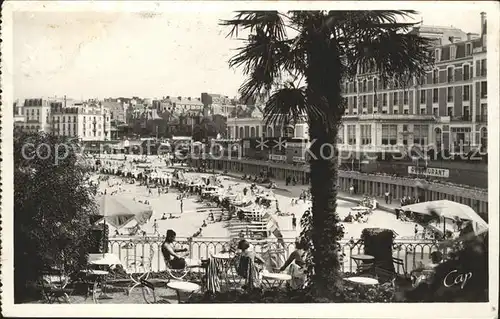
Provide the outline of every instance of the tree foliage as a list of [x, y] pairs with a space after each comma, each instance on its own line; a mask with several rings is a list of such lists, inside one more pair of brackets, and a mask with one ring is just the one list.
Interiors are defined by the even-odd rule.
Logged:
[[41, 133], [29, 134], [15, 131], [14, 148], [14, 261], [15, 293], [16, 301], [26, 298], [28, 284], [38, 278], [42, 271], [50, 267], [63, 267], [66, 272], [71, 272], [86, 262], [86, 253], [91, 245], [91, 216], [96, 214], [97, 208], [94, 198], [95, 189], [87, 183], [89, 171], [79, 163], [79, 156], [68, 140]]
[[333, 296], [339, 282], [338, 240], [344, 236], [336, 210], [338, 158], [337, 141], [338, 128], [346, 107], [346, 99], [342, 96], [341, 81], [356, 78], [359, 70], [371, 71], [385, 82], [389, 80], [405, 86], [425, 73], [432, 60], [429, 49], [431, 42], [410, 31], [413, 24], [399, 21], [416, 13], [410, 10], [402, 11], [293, 11], [286, 13], [275, 11], [240, 11], [233, 19], [222, 21], [222, 25], [232, 27], [228, 36], [237, 37], [242, 31], [248, 36], [241, 40], [245, 43], [229, 61], [230, 67], [242, 67], [247, 78], [240, 88], [242, 99], [247, 100], [257, 96], [268, 96], [263, 115], [269, 124], [284, 124], [298, 121], [304, 117], [308, 120], [310, 140], [316, 141], [309, 148], [313, 155], [310, 161], [311, 177], [312, 211], [303, 221], [309, 225], [303, 235], [312, 241], [311, 282], [318, 296]]

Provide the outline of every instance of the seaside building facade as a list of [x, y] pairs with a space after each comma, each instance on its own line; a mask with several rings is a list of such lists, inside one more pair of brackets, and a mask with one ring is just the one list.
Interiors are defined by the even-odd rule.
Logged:
[[35, 131], [48, 133], [52, 133], [58, 136], [74, 137], [82, 141], [104, 141], [110, 139], [110, 111], [99, 102], [95, 101], [82, 102], [64, 98], [34, 98], [25, 100], [23, 106], [17, 106], [16, 126], [28, 131]]

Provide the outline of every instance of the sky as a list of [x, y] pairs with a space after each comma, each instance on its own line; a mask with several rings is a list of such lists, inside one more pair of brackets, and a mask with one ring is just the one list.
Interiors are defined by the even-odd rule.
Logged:
[[[194, 12], [165, 12], [154, 14], [126, 12], [119, 13], [73, 12], [16, 12], [13, 17], [14, 97], [21, 99], [32, 97], [66, 96], [77, 99], [137, 96], [155, 98], [169, 95], [199, 97], [202, 92], [218, 93], [232, 97], [236, 96], [238, 88], [244, 80], [242, 71], [228, 68], [228, 61], [242, 42], [226, 37], [229, 28], [218, 25], [219, 20], [233, 17], [232, 11], [211, 10]], [[424, 25], [455, 26], [466, 32], [480, 33], [480, 8], [455, 6], [451, 4], [445, 7], [416, 9], [421, 13], [415, 17], [416, 22], [423, 19]]]

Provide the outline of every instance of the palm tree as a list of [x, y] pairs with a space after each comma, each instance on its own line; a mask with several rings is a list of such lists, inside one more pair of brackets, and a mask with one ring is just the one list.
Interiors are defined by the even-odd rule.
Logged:
[[285, 13], [274, 11], [239, 11], [232, 20], [224, 20], [220, 24], [231, 27], [228, 37], [238, 37], [238, 31], [249, 33], [243, 44], [229, 62], [230, 67], [242, 67], [247, 78], [240, 88], [240, 95], [246, 100], [259, 94], [270, 94], [263, 111], [267, 124], [284, 124], [305, 115], [308, 120], [311, 142], [310, 153], [311, 189], [313, 205], [309, 225], [302, 234], [312, 241], [311, 289], [319, 296], [331, 296], [339, 282], [338, 240], [342, 239], [343, 233], [336, 210], [338, 167], [337, 134], [346, 105], [341, 88], [342, 81], [354, 79], [360, 66], [375, 71], [382, 81], [393, 80], [405, 86], [420, 78], [431, 63], [430, 41], [408, 30], [415, 24], [397, 22], [401, 19], [407, 18], [417, 12], [407, 11], [296, 11]]

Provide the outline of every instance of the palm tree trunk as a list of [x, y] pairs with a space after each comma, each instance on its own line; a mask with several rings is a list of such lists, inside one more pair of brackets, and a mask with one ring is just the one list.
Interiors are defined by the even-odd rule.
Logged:
[[314, 247], [313, 251], [314, 273], [312, 280], [314, 289], [319, 296], [326, 297], [334, 290], [338, 283], [338, 275], [340, 267], [338, 259], [337, 248], [337, 241], [343, 237], [343, 232], [339, 223], [340, 221], [336, 213], [337, 203], [338, 157], [337, 152], [332, 150], [337, 147], [335, 142], [337, 130], [328, 132], [318, 123], [312, 123], [311, 120], [309, 130], [311, 138], [314, 142], [311, 146], [310, 150], [315, 159], [310, 159], [310, 172], [312, 203], [312, 228], [311, 237]]
[[314, 273], [312, 279], [312, 286], [316, 296], [329, 299], [333, 297], [340, 283], [338, 274], [340, 269], [338, 254], [338, 240], [343, 239], [343, 232], [336, 210], [337, 187], [338, 177], [338, 156], [337, 143], [338, 125], [344, 112], [341, 93], [341, 62], [338, 51], [329, 39], [329, 35], [312, 31], [308, 49], [308, 67], [306, 74], [309, 89], [308, 102], [321, 109], [323, 113], [322, 117], [309, 118], [309, 131], [312, 144], [310, 148], [313, 157], [310, 161], [312, 205], [312, 232]]

